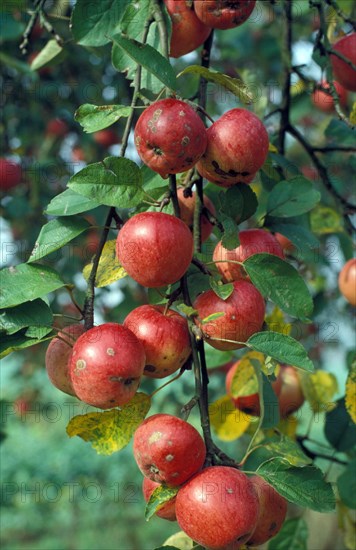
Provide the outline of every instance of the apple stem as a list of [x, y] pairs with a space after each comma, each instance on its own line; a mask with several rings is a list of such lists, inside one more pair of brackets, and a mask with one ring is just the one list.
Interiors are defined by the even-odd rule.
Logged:
[[180, 208], [177, 194], [176, 175], [177, 174], [170, 174], [169, 177], [169, 183], [170, 199], [171, 199], [174, 211], [174, 215], [178, 218], [180, 218]]
[[179, 374], [174, 377], [155, 390], [150, 394], [150, 398], [154, 397], [153, 396], [159, 392], [164, 388], [169, 385], [173, 382], [177, 380], [181, 377], [185, 370], [185, 369], [182, 368], [179, 373]]

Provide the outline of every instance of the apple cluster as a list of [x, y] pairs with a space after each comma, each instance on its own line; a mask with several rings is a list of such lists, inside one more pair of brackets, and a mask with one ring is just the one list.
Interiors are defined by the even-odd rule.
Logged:
[[135, 432], [133, 448], [135, 460], [144, 477], [142, 488], [145, 500], [148, 502], [153, 492], [160, 486], [178, 488], [176, 495], [162, 504], [156, 512], [157, 516], [170, 521], [176, 521], [189, 537], [199, 544], [210, 549], [236, 549], [245, 544], [253, 546], [262, 544], [277, 534], [285, 519], [287, 508], [286, 500], [259, 476], [249, 477], [240, 470], [225, 466], [215, 466], [204, 468], [206, 453], [204, 441], [195, 428], [187, 422], [174, 416], [163, 414], [156, 414], [146, 419]]

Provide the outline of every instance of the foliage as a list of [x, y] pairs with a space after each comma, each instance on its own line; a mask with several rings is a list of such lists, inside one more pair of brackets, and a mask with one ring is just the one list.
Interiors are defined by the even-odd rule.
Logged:
[[[300, 506], [300, 517], [287, 520], [269, 548], [307, 548], [308, 528], [302, 516], [304, 508], [328, 513], [338, 505], [346, 548], [350, 548], [349, 510], [356, 508], [352, 480], [355, 458], [355, 367], [350, 330], [352, 309], [338, 293], [336, 278], [344, 262], [352, 257], [355, 202], [350, 183], [355, 166], [353, 129], [355, 105], [342, 111], [335, 96], [335, 111], [327, 115], [311, 107], [310, 96], [323, 71], [332, 80], [328, 50], [341, 32], [350, 30], [354, 7], [349, 2], [258, 2], [258, 16], [235, 30], [214, 32], [214, 48], [207, 40], [201, 64], [197, 51], [177, 59], [168, 58], [171, 24], [164, 5], [156, 0], [88, 2], [77, 0], [73, 7], [61, 2], [4, 2], [2, 48], [4, 110], [2, 140], [3, 155], [21, 163], [22, 177], [19, 186], [1, 192], [1, 220], [6, 231], [2, 252], [0, 307], [1, 357], [5, 357], [3, 369], [8, 367], [1, 404], [3, 459], [22, 438], [29, 453], [21, 467], [21, 454], [17, 448], [13, 467], [6, 463], [4, 474], [8, 491], [3, 504], [26, 514], [18, 487], [31, 478], [44, 483], [96, 479], [99, 484], [117, 482], [117, 470], [130, 476], [132, 462], [130, 439], [148, 411], [187, 415], [198, 428], [202, 424], [211, 464], [234, 464], [249, 473], [257, 472], [290, 502]], [[205, 243], [200, 243], [199, 215], [194, 218], [195, 259], [181, 288], [179, 282], [164, 289], [143, 289], [129, 278], [115, 255], [115, 239], [125, 220], [139, 212], [153, 209], [176, 215], [175, 176], [166, 181], [139, 162], [131, 133], [143, 108], [160, 97], [179, 97], [203, 108], [202, 116], [216, 119], [230, 108], [248, 108], [264, 120], [271, 140], [268, 158], [251, 186], [240, 184], [227, 189], [200, 180], [195, 171], [177, 175], [177, 180], [210, 197], [216, 208], [213, 233]], [[122, 322], [129, 311], [146, 302], [173, 305], [187, 318], [192, 333], [194, 365], [160, 393], [158, 381], [143, 378], [142, 389], [127, 406], [102, 412], [82, 407], [72, 398], [63, 401], [49, 385], [44, 372], [44, 348], [63, 326], [84, 320], [87, 327], [105, 322]], [[234, 286], [221, 280], [211, 259], [218, 239], [230, 251], [239, 245], [239, 230], [256, 227], [284, 235], [292, 242], [283, 259], [267, 254], [255, 254], [241, 263], [245, 273], [267, 301], [266, 325], [247, 340], [242, 349], [222, 353], [201, 342], [201, 335], [192, 329], [197, 312], [191, 305], [198, 292], [211, 288], [224, 301], [228, 300]], [[306, 405], [293, 417], [281, 418], [271, 410], [278, 405], [270, 385], [284, 362], [297, 367]], [[43, 533], [32, 510], [26, 527], [34, 535], [34, 543], [26, 541], [26, 533], [18, 532], [8, 513], [4, 536], [5, 548], [57, 548], [62, 534], [51, 524], [55, 539]], [[223, 364], [241, 359], [246, 369], [233, 381], [233, 397], [258, 392], [261, 405], [260, 419], [237, 410], [225, 389], [225, 373], [218, 371]], [[121, 524], [125, 525], [125, 548], [144, 547], [147, 538], [130, 534], [126, 522], [145, 520], [138, 475], [131, 474], [140, 508], [129, 509]], [[95, 505], [91, 525], [101, 513], [112, 529], [130, 496], [130, 486], [115, 500], [103, 499], [104, 513]], [[145, 512], [148, 519], [174, 493], [166, 487], [154, 493]], [[156, 528], [153, 519], [146, 528], [152, 549], [177, 528]], [[292, 56], [304, 52], [305, 42], [313, 49], [314, 66], [292, 66]], [[95, 137], [97, 131], [114, 130], [120, 145], [103, 146]], [[64, 506], [42, 492], [36, 510], [52, 506], [57, 515], [63, 514]], [[45, 414], [46, 402], [69, 414], [54, 424]], [[68, 126], [64, 134], [48, 132], [47, 121], [59, 118]], [[180, 535], [169, 539], [172, 548], [196, 547]], [[84, 517], [90, 507], [76, 500], [74, 513]], [[67, 452], [62, 481], [53, 474]], [[31, 445], [39, 457], [50, 457], [42, 472]], [[205, 426], [210, 425], [220, 448], [210, 441]], [[189, 399], [200, 393], [200, 414]], [[293, 37], [280, 33], [280, 18]], [[104, 547], [117, 548], [117, 540], [108, 538]], [[76, 547], [91, 548], [84, 535]], [[39, 423], [28, 412], [38, 407]], [[40, 53], [31, 62], [28, 53]], [[209, 321], [220, 318], [219, 311]], [[209, 372], [209, 395], [206, 381]]]

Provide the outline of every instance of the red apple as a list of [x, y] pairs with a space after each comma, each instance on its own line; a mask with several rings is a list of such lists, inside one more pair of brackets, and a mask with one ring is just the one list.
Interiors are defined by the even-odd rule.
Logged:
[[262, 166], [267, 158], [269, 147], [269, 138], [265, 127], [258, 117], [248, 110], [237, 108], [227, 112], [211, 125], [207, 132], [208, 141], [206, 150], [197, 164], [198, 172], [210, 181], [224, 187], [229, 187], [238, 183], [248, 183], [252, 182], [257, 172]]
[[302, 391], [297, 369], [291, 366], [282, 365], [278, 376], [281, 378], [281, 388], [278, 396], [280, 415], [283, 419], [296, 411], [301, 407], [305, 400], [304, 395]]
[[45, 360], [48, 377], [54, 386], [65, 393], [75, 396], [76, 394], [73, 387], [69, 372], [69, 365], [74, 344], [78, 337], [84, 333], [84, 326], [79, 324], [68, 326], [58, 333], [59, 337], [52, 340], [47, 348]]
[[204, 465], [206, 450], [204, 442], [198, 431], [190, 424], [179, 418], [166, 414], [156, 414], [143, 421], [134, 434], [133, 443], [134, 456], [138, 466], [143, 475], [158, 483], [164, 483], [171, 486], [177, 486], [181, 485], [197, 472]]
[[46, 129], [46, 135], [51, 136], [55, 136], [61, 138], [62, 138], [69, 132], [69, 128], [66, 122], [63, 120], [59, 118], [54, 118], [56, 119], [51, 119], [48, 123]]
[[[312, 101], [315, 106], [326, 113], [330, 113], [334, 112], [334, 102], [331, 93], [319, 88], [321, 87], [327, 90], [331, 87], [324, 79], [320, 84], [314, 91], [312, 95]], [[336, 81], [333, 82], [336, 91], [339, 97], [340, 104], [343, 108], [347, 105], [348, 95], [347, 90], [340, 84]]]
[[216, 262], [216, 266], [221, 275], [224, 282], [229, 282], [241, 279], [250, 279], [241, 265], [232, 262], [243, 262], [251, 256], [261, 253], [268, 253], [284, 259], [284, 254], [282, 248], [276, 238], [270, 233], [261, 229], [249, 229], [239, 232], [240, 245], [236, 248], [232, 250], [225, 249], [220, 240], [216, 246], [213, 255], [213, 261]]
[[134, 216], [125, 223], [118, 235], [116, 248], [118, 260], [130, 276], [138, 283], [149, 288], [159, 287], [174, 283], [182, 277], [187, 270], [192, 259], [194, 245], [192, 235], [189, 229], [183, 221], [171, 215], [159, 212], [144, 212]]
[[[170, 521], [176, 521], [175, 504], [176, 497], [173, 498], [166, 502], [156, 513], [157, 516], [163, 519]], [[146, 502], [148, 502], [150, 498], [152, 493], [156, 488], [162, 485], [153, 481], [146, 477], [144, 477], [142, 487], [143, 495]]]
[[89, 330], [79, 337], [73, 348], [72, 355], [69, 365], [70, 375], [75, 393], [79, 399], [95, 407], [106, 409], [124, 405], [132, 399], [138, 388], [145, 364], [145, 353], [142, 345], [133, 333], [127, 328], [115, 323], [106, 323]]
[[194, 50], [204, 43], [211, 32], [211, 28], [204, 25], [200, 19], [196, 15], [194, 11], [193, 5], [186, 1], [174, 0], [164, 0], [168, 12], [171, 18], [172, 24], [172, 31], [170, 47], [170, 56], [176, 58], [186, 54]]
[[295, 249], [295, 247], [291, 240], [285, 236], [280, 233], [276, 232], [274, 235], [277, 240], [279, 243], [284, 253], [292, 253]]
[[145, 164], [165, 178], [170, 174], [174, 174], [186, 171], [194, 166], [206, 149], [207, 139], [205, 127], [195, 110], [183, 101], [169, 98], [157, 101], [143, 111], [135, 126], [135, 144], [139, 155]]
[[[243, 344], [237, 344], [232, 342], [236, 341], [241, 342], [246, 342], [251, 335], [261, 330], [264, 321], [265, 309], [265, 303], [263, 298], [257, 289], [249, 282], [242, 280], [233, 282], [234, 289], [229, 298], [224, 301], [220, 298], [211, 290], [206, 291], [199, 295], [194, 303], [194, 307], [198, 312], [198, 317], [195, 318], [195, 322], [201, 329], [207, 342], [213, 347], [220, 350], [231, 350], [243, 347]], [[210, 316], [218, 313], [223, 313], [225, 314], [205, 323], [204, 320]]]
[[[178, 200], [180, 208], [180, 216], [183, 222], [193, 231], [194, 219], [194, 211], [195, 207], [196, 193], [193, 193], [191, 197], [184, 197], [184, 188], [181, 187], [177, 189]], [[206, 241], [212, 232], [214, 226], [209, 222], [207, 217], [203, 213], [201, 217], [201, 240], [202, 242]], [[215, 208], [211, 200], [204, 194], [203, 202], [205, 207], [214, 215], [216, 214]]]
[[116, 144], [121, 143], [121, 140], [115, 131], [111, 129], [104, 129], [94, 133], [93, 136], [94, 140], [103, 147], [105, 148], [109, 148], [111, 146]]
[[83, 162], [86, 160], [85, 157], [85, 152], [82, 147], [78, 146], [74, 146], [72, 150], [72, 160], [75, 162]]
[[271, 486], [262, 478], [256, 475], [250, 478], [250, 479], [254, 486], [258, 496], [259, 504], [259, 514], [257, 524], [252, 536], [248, 541], [247, 546], [260, 546], [272, 538], [280, 531], [285, 519], [287, 511], [287, 501]]
[[198, 17], [204, 24], [216, 29], [229, 29], [239, 26], [247, 20], [251, 14], [255, 6], [256, 0], [194, 0], [194, 8]]
[[13, 161], [5, 158], [0, 158], [0, 191], [7, 191], [21, 183], [22, 177], [22, 169], [20, 165]]
[[348, 260], [339, 273], [338, 282], [339, 289], [345, 298], [351, 305], [356, 306], [356, 258]]
[[163, 378], [175, 372], [181, 368], [191, 354], [190, 338], [187, 321], [182, 315], [170, 309], [166, 311], [164, 306], [143, 305], [136, 308], [128, 314], [123, 324], [132, 331], [141, 342], [144, 348], [146, 356], [146, 362], [144, 374], [153, 378]]
[[[237, 397], [233, 397], [231, 393], [231, 389], [232, 383], [233, 378], [240, 365], [240, 361], [236, 361], [230, 369], [227, 374], [226, 379], [226, 389], [227, 393], [231, 398], [235, 406], [235, 407], [249, 415], [258, 416], [260, 415], [260, 405], [258, 392], [249, 395]], [[280, 376], [277, 376], [276, 380], [272, 382], [271, 387], [278, 398], [281, 388], [282, 381]], [[258, 387], [257, 377], [256, 379], [256, 387]], [[265, 403], [265, 408], [269, 404]]]
[[[346, 89], [352, 91], [356, 91], [356, 71], [351, 66], [335, 55], [330, 56], [335, 79]], [[341, 54], [355, 65], [356, 65], [356, 34], [354, 31], [352, 34], [344, 36], [333, 45], [333, 49]]]
[[235, 550], [239, 548], [249, 539], [255, 528], [257, 522], [259, 510], [258, 498], [253, 483], [244, 473], [234, 468], [223, 466], [213, 466], [205, 469], [187, 482], [178, 492], [176, 499], [176, 513], [178, 524], [185, 533], [197, 543], [210, 550]]

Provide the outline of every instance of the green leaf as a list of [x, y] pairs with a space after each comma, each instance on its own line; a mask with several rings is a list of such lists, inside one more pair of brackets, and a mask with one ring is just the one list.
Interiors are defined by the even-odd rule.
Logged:
[[38, 326], [51, 326], [53, 321], [53, 315], [48, 305], [42, 299], [38, 299], [31, 302], [27, 302], [15, 307], [6, 309], [0, 312], [0, 331], [4, 331], [8, 334], [13, 334], [26, 327]]
[[89, 0], [77, 0], [75, 4], [71, 19], [71, 26], [73, 35], [76, 42], [83, 46], [99, 47], [109, 43], [111, 36], [117, 28], [124, 13], [125, 8], [129, 3], [130, 0], [102, 0], [93, 2]]
[[185, 305], [187, 304], [181, 303], [176, 306], [179, 311], [184, 315], [188, 317], [197, 314], [197, 310], [190, 306]]
[[90, 224], [85, 219], [72, 217], [70, 218], [65, 217], [52, 220], [43, 226], [35, 243], [34, 248], [28, 261], [30, 263], [38, 260], [59, 249], [89, 228]]
[[14, 18], [12, 13], [6, 13], [4, 10], [4, 6], [2, 6], [2, 11], [0, 21], [0, 36], [2, 41], [14, 40], [21, 36], [25, 29], [25, 24], [19, 21]]
[[28, 264], [20, 264], [14, 267], [4, 268], [0, 273], [0, 308], [14, 307], [28, 301], [32, 301], [58, 289], [66, 285], [56, 271], [44, 265]]
[[59, 57], [64, 51], [62, 47], [58, 43], [54, 38], [46, 44], [44, 48], [40, 51], [31, 64], [31, 70], [37, 70], [50, 64], [55, 60], [57, 62], [61, 60], [64, 56]]
[[306, 248], [308, 251], [317, 249], [320, 245], [318, 239], [306, 228], [299, 225], [286, 223], [280, 223], [276, 222], [268, 223], [268, 228], [273, 232], [277, 232], [283, 235], [289, 239], [295, 246], [298, 252], [304, 257], [303, 253]]
[[265, 429], [272, 428], [278, 424], [280, 419], [278, 402], [278, 398], [272, 388], [271, 383], [266, 375], [261, 371], [262, 381], [262, 389], [264, 408], [264, 412], [262, 424], [261, 428]]
[[220, 281], [222, 280], [217, 280], [213, 277], [209, 278], [211, 288], [218, 297], [225, 301], [226, 300], [230, 297], [234, 289], [234, 287], [232, 283], [225, 284]]
[[354, 145], [355, 139], [354, 130], [347, 126], [343, 121], [333, 118], [328, 126], [325, 131], [325, 137], [332, 140], [336, 145], [341, 143], [345, 146], [350, 145]]
[[[143, 44], [133, 39], [126, 38], [122, 35], [116, 34], [113, 38], [115, 44], [131, 57], [135, 62], [143, 67], [161, 81], [164, 85], [173, 90], [176, 90], [176, 78], [173, 69], [168, 60], [151, 46], [147, 44]], [[113, 62], [115, 66], [115, 61], [113, 56]]]
[[335, 510], [335, 496], [332, 489], [332, 485], [324, 480], [323, 474], [321, 470], [313, 466], [306, 466], [301, 468], [291, 467], [284, 459], [278, 458], [274, 458], [265, 462], [258, 467], [256, 473], [265, 479], [275, 490], [289, 501], [303, 507], [309, 508], [318, 512], [329, 512]]
[[285, 218], [298, 216], [313, 209], [320, 199], [320, 193], [313, 189], [313, 184], [305, 178], [301, 176], [297, 176], [287, 181], [282, 181], [276, 184], [271, 191], [268, 198], [267, 209], [268, 215]]
[[263, 253], [252, 255], [242, 263], [251, 280], [264, 297], [272, 301], [287, 313], [304, 321], [308, 321], [308, 316], [313, 312], [313, 302], [307, 286], [304, 280], [293, 266], [275, 255]]
[[124, 158], [108, 157], [102, 162], [94, 163], [89, 165], [70, 178], [68, 185], [69, 188], [82, 195], [95, 200], [104, 205], [125, 208], [130, 208], [138, 205], [145, 196], [142, 187], [142, 176], [139, 168], [133, 161]]
[[220, 205], [219, 211], [234, 220], [238, 224], [239, 224], [248, 219], [256, 212], [258, 204], [256, 195], [249, 185], [236, 185], [231, 187], [224, 193], [219, 193]]
[[145, 512], [145, 518], [148, 522], [162, 506], [176, 496], [178, 492], [178, 487], [168, 487], [163, 485], [159, 485], [152, 493], [149, 500], [146, 505]]
[[201, 322], [201, 324], [206, 324], [212, 321], [224, 316], [225, 314], [225, 312], [216, 312], [212, 314], [211, 314], [203, 319]]
[[41, 340], [45, 338], [48, 334], [52, 333], [52, 328], [51, 326], [47, 327], [35, 326], [32, 326], [28, 327], [24, 335], [28, 338], [35, 338], [39, 340]]
[[330, 443], [337, 451], [344, 452], [350, 451], [355, 446], [356, 438], [356, 425], [354, 424], [345, 407], [345, 399], [343, 398], [337, 402], [337, 407], [326, 414], [326, 418], [324, 428], [325, 436]]
[[113, 409], [102, 412], [95, 412], [76, 416], [71, 419], [67, 427], [67, 433], [70, 437], [77, 436], [81, 437], [84, 441], [89, 441], [98, 454], [109, 455], [122, 449], [129, 443], [134, 433], [146, 416], [150, 408], [151, 400], [149, 396], [140, 392], [135, 394], [132, 400], [120, 409]]
[[312, 362], [308, 357], [305, 348], [297, 341], [293, 338], [276, 332], [268, 331], [256, 333], [249, 338], [247, 345], [256, 351], [260, 351], [266, 355], [271, 357], [282, 363], [285, 363], [311, 372], [315, 369]]
[[228, 76], [212, 69], [208, 69], [199, 65], [190, 65], [177, 75], [178, 78], [183, 75], [191, 73], [202, 77], [209, 82], [220, 85], [232, 93], [239, 98], [241, 102], [248, 104], [252, 104], [252, 95], [242, 80]]
[[20, 332], [10, 335], [2, 335], [0, 341], [0, 358], [4, 357], [15, 351], [21, 350], [32, 346], [44, 341], [51, 339], [51, 337], [43, 339], [33, 338], [27, 337], [25, 333]]
[[280, 437], [276, 436], [270, 440], [266, 443], [262, 443], [263, 447], [267, 450], [271, 452], [271, 457], [279, 457], [289, 462], [293, 466], [298, 467], [302, 467], [312, 463], [312, 460], [304, 454], [299, 445], [292, 439], [287, 436], [283, 435]]
[[235, 249], [240, 243], [239, 239], [238, 226], [235, 221], [231, 218], [227, 217], [221, 217], [221, 222], [224, 228], [224, 232], [222, 238], [222, 243], [223, 247], [229, 250]]
[[337, 482], [337, 486], [340, 498], [346, 506], [352, 509], [356, 509], [356, 478], [355, 474], [356, 468], [356, 459], [353, 459], [348, 465], [344, 472], [338, 477]]
[[3, 52], [0, 51], [0, 60], [3, 64], [3, 66], [11, 67], [15, 69], [17, 71], [33, 77], [33, 79], [37, 79], [37, 75], [32, 71], [30, 66], [29, 63], [21, 61], [15, 57], [8, 55]]
[[75, 192], [70, 189], [66, 189], [65, 191], [54, 197], [46, 208], [45, 213], [55, 216], [69, 216], [97, 208], [100, 203]]
[[286, 520], [280, 531], [269, 543], [268, 550], [308, 550], [307, 544], [308, 534], [308, 526], [303, 516]]
[[95, 132], [108, 127], [116, 122], [122, 117], [126, 118], [130, 115], [132, 108], [122, 105], [108, 105], [98, 106], [90, 104], [82, 104], [75, 113], [74, 117], [77, 122], [79, 122], [87, 133]]

